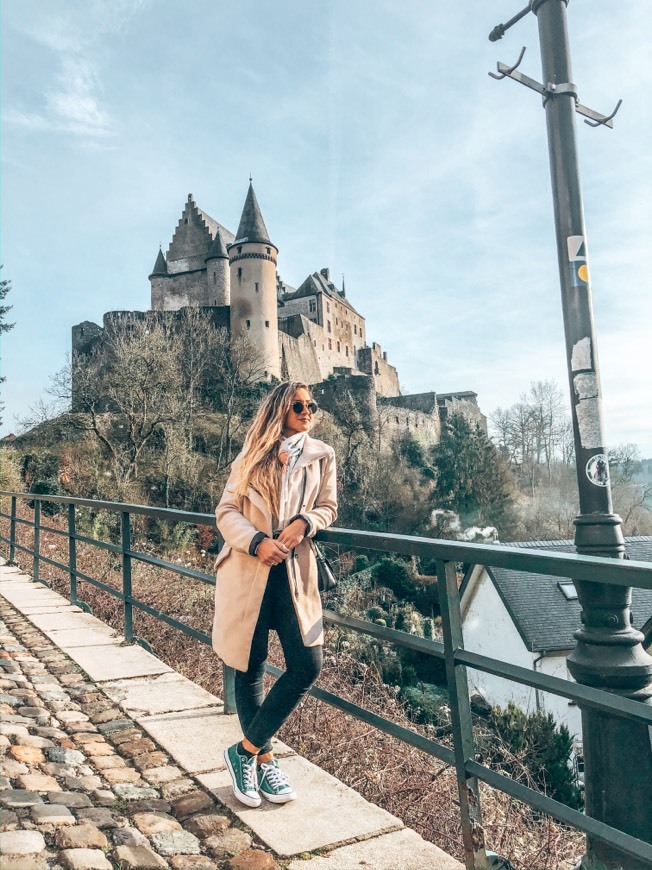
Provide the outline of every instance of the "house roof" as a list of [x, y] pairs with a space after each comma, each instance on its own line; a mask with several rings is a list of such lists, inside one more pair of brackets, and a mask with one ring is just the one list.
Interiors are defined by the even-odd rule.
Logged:
[[284, 296], [285, 300], [298, 299], [304, 297], [312, 296], [322, 293], [342, 304], [356, 314], [360, 315], [347, 299], [342, 294], [331, 281], [320, 272], [316, 272], [307, 277], [297, 290]]
[[[571, 650], [575, 645], [574, 633], [581, 625], [580, 617], [581, 609], [579, 600], [568, 600], [559, 585], [570, 582], [562, 578], [502, 568], [488, 567], [486, 569], [527, 648], [533, 652]], [[649, 623], [652, 615], [652, 590], [633, 588], [631, 612], [634, 626], [640, 630]], [[640, 561], [652, 562], [652, 536], [638, 536], [625, 538], [626, 552], [629, 558]], [[569, 540], [500, 543], [504, 546], [572, 553], [576, 552], [574, 542]], [[460, 592], [463, 597], [472, 573], [472, 569], [466, 573]]]

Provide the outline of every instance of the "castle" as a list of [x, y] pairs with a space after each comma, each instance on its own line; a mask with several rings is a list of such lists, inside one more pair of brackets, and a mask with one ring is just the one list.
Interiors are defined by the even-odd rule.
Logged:
[[[401, 396], [397, 371], [377, 342], [367, 343], [365, 318], [348, 302], [344, 287], [337, 289], [326, 268], [309, 275], [297, 289], [283, 282], [277, 272], [278, 247], [271, 241], [250, 178], [250, 183], [236, 235], [200, 209], [190, 193], [165, 257], [160, 248], [150, 279], [152, 316], [175, 318], [175, 313], [188, 306], [202, 307], [215, 325], [225, 327], [233, 335], [247, 333], [261, 353], [263, 378], [302, 381], [310, 384], [321, 406], [329, 410], [343, 391], [351, 392], [366, 409], [371, 419], [382, 417], [391, 430], [417, 432], [428, 441], [438, 441], [442, 419], [453, 409], [465, 413], [486, 427], [486, 418], [480, 413], [475, 392]], [[72, 327], [72, 353], [88, 353], [102, 338], [103, 332], [109, 322], [123, 316], [123, 311], [104, 314], [104, 328], [88, 321]]]

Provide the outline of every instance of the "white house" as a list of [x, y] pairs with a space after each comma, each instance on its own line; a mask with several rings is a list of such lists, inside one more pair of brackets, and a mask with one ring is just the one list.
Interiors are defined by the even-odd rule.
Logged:
[[[571, 679], [565, 659], [576, 644], [573, 635], [580, 625], [580, 606], [572, 581], [562, 578], [474, 564], [466, 573], [460, 590], [464, 645], [468, 650], [556, 677]], [[491, 705], [505, 707], [510, 700], [526, 712], [541, 710], [552, 713], [558, 724], [565, 724], [577, 740], [581, 742], [581, 715], [575, 703], [564, 698], [473, 669], [467, 668], [470, 691], [481, 693]], [[652, 640], [652, 590], [633, 589], [632, 610], [635, 627], [644, 632], [646, 648]], [[626, 538], [626, 552], [631, 559], [652, 562], [652, 535]], [[504, 546], [575, 553], [573, 541], [513, 542]]]

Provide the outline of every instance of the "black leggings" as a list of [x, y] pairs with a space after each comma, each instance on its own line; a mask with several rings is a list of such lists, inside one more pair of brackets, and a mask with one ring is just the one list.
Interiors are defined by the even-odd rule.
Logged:
[[[235, 692], [237, 712], [244, 735], [262, 754], [272, 750], [271, 739], [299, 704], [320, 673], [323, 661], [322, 646], [306, 647], [303, 642], [294, 607], [285, 562], [271, 568], [252, 642], [247, 672], [235, 671]], [[267, 658], [269, 630], [276, 629], [286, 661], [286, 670], [264, 697], [264, 669]]]

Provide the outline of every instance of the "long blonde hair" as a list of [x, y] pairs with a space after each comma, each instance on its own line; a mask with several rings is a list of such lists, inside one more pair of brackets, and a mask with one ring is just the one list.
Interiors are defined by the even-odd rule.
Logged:
[[305, 383], [290, 381], [279, 385], [264, 399], [245, 437], [240, 468], [240, 478], [236, 486], [235, 493], [240, 496], [245, 496], [248, 486], [253, 486], [261, 495], [271, 513], [277, 515], [279, 507], [280, 464], [278, 460], [278, 449], [286, 419], [291, 407], [294, 395], [300, 389], [311, 390]]

